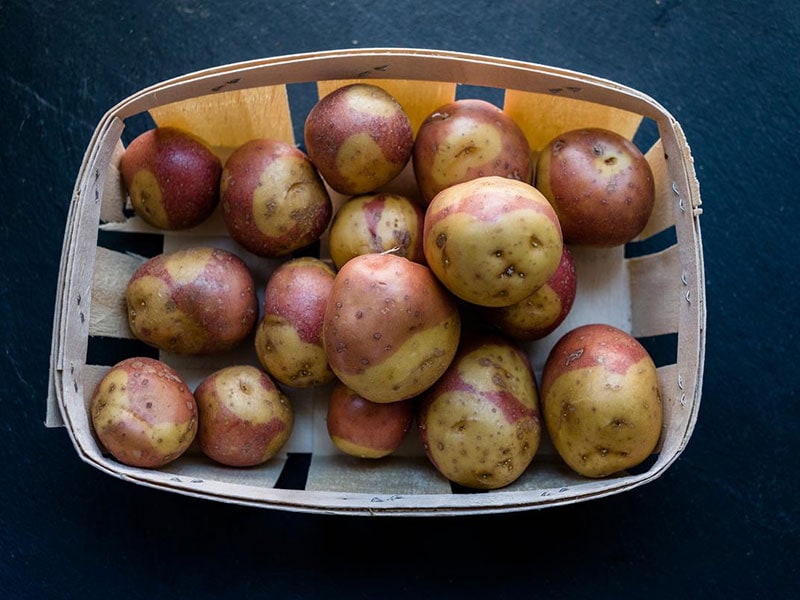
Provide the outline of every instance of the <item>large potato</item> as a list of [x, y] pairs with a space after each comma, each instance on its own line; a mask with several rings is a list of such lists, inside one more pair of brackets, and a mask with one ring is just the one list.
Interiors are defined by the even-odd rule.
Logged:
[[413, 151], [413, 169], [420, 193], [424, 202], [429, 203], [438, 192], [452, 185], [480, 177], [496, 175], [530, 183], [532, 176], [531, 150], [526, 137], [515, 121], [498, 107], [486, 101], [478, 99], [459, 99], [438, 108], [425, 119], [418, 130]]
[[159, 349], [181, 354], [208, 354], [226, 351], [240, 344], [253, 330], [258, 316], [258, 303], [252, 276], [244, 262], [237, 256], [225, 250], [208, 247], [194, 247], [187, 249], [158, 255], [146, 261], [133, 274], [126, 287], [126, 298], [129, 326], [135, 337]]
[[150, 224], [158, 228], [168, 230], [182, 230], [198, 225], [210, 216], [218, 205], [222, 164], [204, 140], [186, 131], [172, 127], [158, 127], [140, 134], [127, 147], [120, 160], [120, 171], [132, 205], [137, 215]]
[[423, 246], [427, 263], [439, 279], [452, 293], [466, 301], [482, 306], [506, 306], [522, 301], [548, 280], [558, 267], [561, 258], [563, 245], [559, 221], [552, 207], [540, 192], [529, 184], [498, 176], [478, 178], [451, 186], [437, 194], [426, 211], [423, 234]]
[[195, 399], [184, 380], [176, 370], [161, 361], [146, 357], [133, 357], [115, 364], [96, 386], [89, 403], [92, 426], [100, 441], [116, 459], [127, 465], [148, 468], [161, 467], [178, 458], [188, 449], [196, 436], [198, 415]]
[[220, 191], [223, 217], [231, 237], [252, 253], [265, 257], [280, 257], [316, 242], [330, 223], [332, 212], [332, 203], [322, 180], [308, 157], [297, 148], [284, 142], [268, 139], [257, 139], [246, 143], [235, 150], [227, 160], [221, 176]]
[[287, 442], [293, 430], [294, 420], [293, 408], [289, 400], [277, 387], [267, 374], [255, 367], [248, 365], [233, 365], [213, 372], [204, 379], [195, 391], [199, 414], [198, 446], [211, 459], [227, 466], [244, 467], [262, 464], [274, 456]]
[[445, 290], [427, 267], [391, 254], [365, 254], [349, 260], [336, 275], [327, 306], [323, 328], [323, 340], [329, 364], [340, 380], [366, 399], [376, 402], [395, 402], [416, 396], [433, 384], [446, 369], [456, 352], [460, 336], [461, 322], [455, 299]]
[[553, 205], [560, 220], [565, 241], [573, 244], [598, 247], [609, 247], [621, 245], [635, 238], [645, 227], [653, 210], [655, 199], [654, 177], [650, 165], [639, 149], [628, 139], [612, 131], [599, 128], [588, 128], [566, 132], [553, 139], [538, 156], [535, 185]]
[[602, 324], [588, 324], [569, 331], [553, 347], [544, 366], [542, 381], [543, 413], [548, 432], [558, 453], [571, 468], [581, 475], [594, 478], [604, 477], [638, 465], [652, 453], [660, 437], [663, 417], [662, 401], [656, 368], [646, 349], [631, 335], [613, 326]]
[[465, 341], [446, 373], [423, 395], [417, 415], [419, 432], [427, 455], [435, 467], [450, 480], [464, 486], [479, 489], [495, 489], [506, 486], [518, 479], [531, 463], [539, 447], [541, 436], [539, 405], [535, 376], [527, 357], [514, 343], [498, 336], [480, 335]]
[[332, 220], [329, 236], [329, 247], [331, 258], [335, 266], [339, 268], [350, 259], [361, 254], [391, 251], [395, 254], [423, 264], [425, 260], [422, 244], [422, 232], [424, 220], [424, 212], [421, 206], [407, 197], [395, 194], [379, 193], [361, 195], [349, 199], [341, 207]]
[[308, 155], [330, 187], [341, 194], [356, 195], [375, 191], [398, 176], [411, 157], [414, 140], [411, 124], [403, 108], [392, 95], [376, 85], [364, 83], [357, 83], [341, 87], [320, 99], [308, 114], [304, 126], [304, 140]]
[[322, 260], [312, 257], [300, 257], [281, 264], [271, 275], [266, 285], [264, 301], [264, 315], [256, 329], [255, 348], [260, 363], [269, 374], [283, 384], [294, 387], [316, 387], [333, 381], [335, 376], [328, 363], [322, 340], [322, 325], [328, 300], [335, 276], [334, 270]]

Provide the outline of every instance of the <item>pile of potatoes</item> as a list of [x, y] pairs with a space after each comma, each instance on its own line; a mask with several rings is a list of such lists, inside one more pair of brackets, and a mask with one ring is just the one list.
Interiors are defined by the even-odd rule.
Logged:
[[[569, 246], [609, 247], [626, 243], [642, 232], [654, 205], [654, 183], [648, 162], [630, 141], [606, 129], [566, 131], [542, 149], [531, 149], [520, 127], [500, 108], [478, 99], [455, 100], [430, 114], [415, 134], [401, 105], [381, 87], [362, 82], [345, 86], [320, 99], [305, 118], [304, 150], [272, 139], [253, 140], [234, 150], [223, 165], [204, 141], [188, 132], [166, 127], [152, 129], [131, 141], [119, 165], [132, 207], [143, 220], [163, 230], [187, 229], [205, 221], [219, 205], [228, 233], [242, 251], [281, 261], [269, 277], [261, 307], [249, 268], [235, 252], [201, 246], [153, 257], [138, 267], [125, 291], [130, 329], [135, 337], [158, 349], [185, 355], [219, 354], [248, 343], [261, 367], [234, 364], [211, 374], [192, 392], [176, 370], [158, 360], [134, 356], [112, 367], [91, 396], [91, 419], [98, 438], [118, 461], [154, 469], [180, 457], [194, 441], [211, 460], [234, 467], [259, 465], [275, 455], [291, 436], [295, 416], [285, 388], [330, 387], [327, 428], [335, 447], [349, 455], [373, 460], [394, 453], [415, 426], [430, 463], [449, 481], [474, 489], [497, 489], [511, 484], [530, 466], [539, 448], [544, 428], [566, 464], [578, 474], [592, 478], [609, 476], [639, 464], [655, 450], [662, 427], [662, 404], [655, 364], [640, 343], [624, 331], [602, 323], [585, 324], [566, 333], [552, 348], [539, 383], [522, 345], [544, 339], [564, 321], [574, 302], [578, 275]], [[419, 195], [410, 198], [384, 190], [411, 163]], [[348, 198], [334, 213], [329, 189]], [[327, 246], [315, 254], [304, 251], [323, 240]]]

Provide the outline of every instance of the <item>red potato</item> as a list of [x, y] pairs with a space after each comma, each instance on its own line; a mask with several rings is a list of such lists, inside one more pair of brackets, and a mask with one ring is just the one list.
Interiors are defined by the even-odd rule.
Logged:
[[121, 157], [120, 171], [132, 205], [136, 214], [151, 225], [164, 230], [183, 230], [200, 224], [212, 214], [218, 204], [222, 165], [219, 159], [204, 141], [190, 133], [173, 127], [160, 127], [145, 132], [138, 136], [130, 143]]
[[426, 211], [423, 234], [423, 246], [427, 263], [442, 283], [459, 298], [480, 306], [507, 306], [521, 301], [545, 283], [557, 269], [561, 258], [563, 245], [559, 221], [552, 207], [540, 192], [530, 185], [513, 179], [492, 176], [478, 178], [451, 186], [437, 194]]
[[577, 289], [577, 276], [574, 259], [568, 247], [564, 246], [560, 263], [556, 270], [546, 283], [539, 288], [530, 296], [515, 304], [504, 307], [485, 307], [482, 311], [483, 316], [503, 333], [518, 341], [533, 341], [541, 339], [553, 332], [566, 318], [573, 306]]
[[538, 450], [541, 438], [541, 424], [535, 375], [527, 357], [518, 346], [505, 338], [492, 335], [475, 335], [464, 342], [446, 373], [423, 395], [417, 414], [417, 424], [425, 452], [435, 468], [451, 481], [474, 489], [497, 489], [511, 484], [525, 472]]
[[361, 396], [374, 402], [395, 402], [416, 396], [433, 384], [446, 369], [456, 352], [461, 328], [460, 316], [455, 300], [440, 284], [428, 267], [391, 254], [365, 254], [349, 260], [336, 275], [327, 306], [323, 328], [323, 341], [330, 366], [339, 379]]
[[654, 177], [650, 165], [637, 147], [626, 138], [612, 131], [596, 128], [589, 128], [570, 131], [558, 136], [549, 143], [538, 156], [535, 185], [553, 205], [561, 223], [565, 242], [592, 247], [611, 247], [621, 245], [634, 239], [645, 227], [652, 213], [655, 199]]
[[495, 105], [480, 99], [459, 99], [440, 107], [425, 119], [418, 130], [413, 151], [413, 169], [420, 193], [425, 203], [429, 203], [437, 193], [454, 184], [485, 176], [502, 176], [529, 183], [532, 177], [531, 149], [524, 133], [512, 118]]
[[342, 383], [338, 381], [331, 392], [327, 412], [327, 430], [334, 445], [345, 454], [361, 458], [380, 458], [392, 454], [403, 442], [412, 426], [415, 412], [414, 399], [388, 403], [378, 403], [367, 400]]
[[274, 271], [267, 282], [264, 300], [264, 315], [256, 329], [255, 348], [260, 363], [269, 374], [283, 384], [294, 387], [316, 387], [333, 381], [335, 376], [328, 363], [322, 340], [322, 329], [324, 316], [335, 275], [334, 270], [322, 260], [311, 257], [303, 257], [286, 261]]
[[208, 354], [224, 352], [238, 345], [253, 331], [258, 315], [258, 303], [252, 276], [244, 262], [237, 256], [224, 250], [208, 247], [196, 247], [151, 257], [135, 271], [126, 287], [126, 298], [129, 326], [134, 336], [144, 342], [160, 349], [180, 354]]
[[411, 156], [414, 140], [411, 124], [402, 107], [392, 95], [374, 84], [357, 83], [341, 87], [320, 99], [308, 114], [304, 126], [304, 142], [309, 156], [327, 183], [335, 191], [345, 195], [357, 195], [375, 191], [395, 178], [404, 168]]
[[563, 335], [550, 352], [543, 370], [542, 389], [543, 414], [548, 432], [558, 453], [573, 470], [586, 477], [597, 478], [608, 476], [640, 464], [654, 451], [661, 433], [663, 410], [657, 370], [645, 348], [631, 335], [613, 326], [602, 324], [588, 324], [574, 329]]
[[285, 256], [318, 240], [329, 224], [332, 213], [332, 202], [322, 180], [308, 157], [296, 147], [277, 140], [259, 139], [248, 142], [236, 149], [226, 162], [221, 177], [221, 201], [224, 221], [231, 237], [249, 251], [259, 256], [272, 258]]
[[406, 197], [394, 194], [379, 193], [356, 196], [345, 202], [333, 218], [329, 235], [329, 247], [331, 258], [335, 266], [339, 268], [350, 259], [361, 254], [389, 251], [415, 262], [424, 263], [425, 259], [422, 244], [422, 234], [424, 219], [424, 212], [420, 205]]
[[159, 468], [175, 460], [187, 450], [196, 436], [198, 415], [195, 399], [184, 380], [176, 370], [161, 361], [146, 357], [133, 357], [115, 364], [97, 385], [91, 398], [90, 411], [92, 426], [99, 440], [115, 458], [126, 465], [145, 468]]
[[290, 401], [276, 386], [270, 377], [258, 368], [247, 365], [234, 365], [214, 372], [205, 378], [194, 392], [199, 411], [198, 445], [207, 456], [218, 463], [234, 467], [247, 467], [263, 464], [279, 452], [291, 436], [294, 424], [294, 413]]

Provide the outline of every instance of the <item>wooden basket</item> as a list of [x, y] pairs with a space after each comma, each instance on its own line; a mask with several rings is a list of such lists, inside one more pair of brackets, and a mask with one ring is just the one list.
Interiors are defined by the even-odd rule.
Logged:
[[[231, 503], [311, 513], [402, 515], [447, 515], [509, 512], [580, 502], [619, 493], [656, 479], [676, 460], [691, 436], [699, 410], [705, 345], [705, 290], [700, 224], [700, 197], [691, 154], [679, 123], [651, 97], [616, 83], [579, 73], [519, 61], [443, 51], [398, 49], [359, 49], [283, 56], [212, 68], [153, 85], [120, 102], [103, 116], [88, 146], [76, 183], [66, 226], [55, 309], [46, 425], [65, 426], [81, 459], [102, 471], [140, 485]], [[425, 457], [415, 430], [396, 455], [375, 461], [357, 459], [338, 453], [327, 435], [325, 420], [328, 389], [288, 391], [296, 413], [295, 429], [283, 452], [261, 467], [237, 469], [214, 464], [195, 449], [158, 471], [128, 467], [114, 460], [97, 441], [90, 424], [87, 405], [95, 385], [114, 362], [142, 352], [142, 346], [129, 334], [123, 292], [129, 276], [148, 254], [202, 244], [232, 249], [249, 264], [261, 289], [278, 261], [255, 258], [230, 240], [218, 214], [193, 230], [174, 233], [155, 231], [128, 210], [118, 168], [124, 138], [144, 122], [184, 127], [207, 139], [223, 159], [238, 145], [260, 136], [301, 143], [304, 118], [318, 96], [353, 80], [366, 80], [384, 87], [404, 105], [415, 130], [428, 113], [454, 98], [493, 94], [523, 129], [535, 151], [558, 133], [584, 125], [613, 129], [643, 146], [656, 178], [657, 201], [652, 217], [641, 237], [627, 246], [606, 250], [573, 249], [580, 280], [575, 304], [567, 320], [546, 339], [527, 345], [539, 381], [546, 354], [561, 334], [580, 323], [603, 322], [618, 326], [640, 339], [656, 359], [665, 409], [663, 432], [656, 453], [641, 467], [615, 477], [592, 481], [573, 474], [555, 453], [545, 434], [540, 450], [525, 473], [509, 487], [485, 493], [458, 489], [436, 472]], [[190, 358], [157, 354], [183, 374], [192, 389], [211, 371], [234, 362], [257, 364], [251, 345], [221, 357]], [[394, 183], [401, 192], [414, 180], [407, 170]], [[314, 96], [298, 108], [304, 94]], [[344, 199], [332, 193], [335, 206]]]

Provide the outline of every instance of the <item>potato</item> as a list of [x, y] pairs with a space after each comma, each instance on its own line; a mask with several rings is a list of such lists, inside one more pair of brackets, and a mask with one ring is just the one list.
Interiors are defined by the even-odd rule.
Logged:
[[195, 226], [206, 220], [214, 212], [219, 200], [220, 180], [222, 165], [219, 159], [202, 139], [186, 131], [171, 127], [159, 127], [140, 134], [127, 147], [120, 160], [120, 171], [132, 205], [136, 214], [149, 224], [164, 230], [181, 230]]
[[413, 423], [415, 411], [414, 399], [388, 403], [379, 403], [368, 401], [341, 382], [334, 384], [328, 404], [326, 425], [329, 435], [335, 446], [345, 454], [361, 458], [381, 458], [389, 455], [396, 451], [405, 439]]
[[429, 203], [438, 192], [454, 184], [485, 176], [500, 176], [531, 183], [532, 173], [531, 149], [524, 133], [512, 118], [495, 105], [481, 99], [459, 99], [438, 108], [423, 121], [417, 133], [413, 150], [413, 169], [420, 193], [425, 204]]
[[440, 284], [428, 267], [391, 254], [363, 254], [348, 261], [336, 275], [327, 306], [323, 328], [323, 340], [329, 364], [340, 380], [366, 399], [376, 402], [395, 402], [416, 396], [433, 384], [446, 369], [456, 352], [461, 328], [460, 316], [454, 299]]
[[404, 196], [386, 193], [360, 195], [351, 198], [344, 203], [333, 218], [329, 235], [329, 247], [331, 258], [337, 269], [353, 257], [368, 253], [378, 253], [391, 250], [397, 255], [424, 264], [425, 260], [422, 244], [422, 231], [424, 219], [424, 211], [420, 205]]
[[126, 465], [145, 468], [158, 468], [170, 463], [182, 455], [196, 438], [198, 415], [195, 399], [184, 380], [176, 370], [161, 361], [146, 357], [131, 357], [115, 364], [98, 383], [93, 392], [90, 403], [90, 411], [92, 426], [99, 440], [116, 459]]
[[376, 85], [364, 83], [357, 83], [341, 87], [320, 99], [308, 114], [304, 126], [304, 139], [307, 153], [329, 186], [337, 192], [347, 195], [357, 195], [375, 191], [398, 176], [410, 159], [414, 141], [413, 132], [409, 119], [402, 107], [392, 95]]
[[543, 414], [548, 432], [558, 453], [573, 470], [586, 477], [599, 478], [611, 475], [640, 464], [654, 451], [660, 436], [663, 417], [662, 401], [656, 368], [647, 351], [634, 337], [615, 327], [604, 324], [587, 324], [576, 328], [563, 335], [549, 353], [542, 375], [542, 392]]
[[626, 138], [612, 131], [598, 128], [588, 128], [566, 132], [552, 140], [540, 154], [537, 163], [535, 185], [553, 205], [561, 223], [565, 242], [592, 247], [611, 247], [621, 245], [634, 239], [645, 227], [653, 210], [655, 198], [654, 178], [650, 165], [636, 146]]
[[437, 194], [426, 211], [423, 233], [423, 246], [427, 263], [439, 279], [452, 293], [466, 301], [482, 306], [507, 306], [521, 301], [545, 283], [557, 269], [561, 258], [563, 244], [559, 221], [551, 205], [533, 186], [522, 182], [497, 176], [489, 176], [453, 185]]
[[236, 149], [226, 161], [220, 182], [223, 218], [231, 237], [249, 251], [259, 256], [272, 258], [285, 256], [318, 240], [329, 224], [332, 213], [332, 202], [322, 180], [308, 157], [296, 147], [280, 141], [268, 139], [256, 139], [248, 142]]
[[258, 316], [258, 303], [252, 276], [244, 262], [236, 255], [224, 250], [208, 247], [194, 247], [152, 257], [137, 268], [126, 286], [126, 299], [130, 330], [136, 338], [162, 350], [188, 355], [224, 352], [240, 344], [253, 330]]
[[258, 368], [248, 365], [233, 365], [213, 372], [202, 381], [195, 391], [199, 414], [198, 445], [205, 454], [214, 461], [228, 466], [241, 467], [255, 466], [266, 462], [281, 450], [291, 435], [294, 423], [294, 413], [290, 401], [276, 386], [272, 379]]
[[283, 384], [297, 388], [316, 387], [333, 381], [335, 376], [328, 363], [322, 340], [322, 326], [326, 307], [335, 276], [334, 270], [322, 260], [312, 257], [301, 257], [282, 263], [271, 275], [266, 285], [264, 301], [264, 315], [256, 329], [255, 348], [260, 363], [269, 374]]
[[517, 345], [505, 338], [495, 335], [477, 334], [465, 340], [447, 371], [422, 397], [417, 415], [417, 424], [426, 454], [436, 469], [448, 479], [463, 486], [478, 489], [497, 489], [508, 485], [519, 478], [529, 466], [538, 450], [541, 438], [541, 424], [535, 375], [526, 356]]
[[516, 340], [525, 342], [542, 339], [554, 331], [566, 318], [574, 303], [577, 287], [577, 277], [574, 260], [568, 247], [564, 245], [560, 262], [558, 267], [545, 284], [540, 287], [530, 296], [515, 304], [504, 307], [483, 307], [481, 315], [502, 332]]

